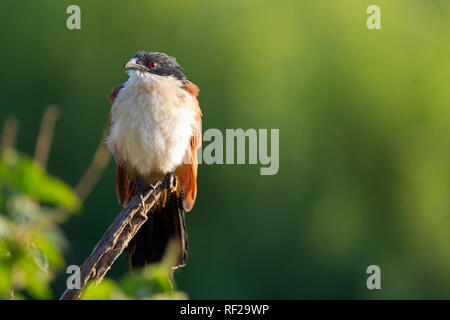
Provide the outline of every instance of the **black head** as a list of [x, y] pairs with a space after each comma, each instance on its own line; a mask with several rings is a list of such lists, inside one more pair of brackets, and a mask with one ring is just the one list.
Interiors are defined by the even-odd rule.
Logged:
[[178, 64], [175, 58], [169, 56], [164, 53], [154, 52], [139, 52], [129, 61], [125, 65], [125, 69], [131, 69], [138, 70], [143, 72], [147, 72], [162, 76], [173, 76], [181, 80], [185, 80], [182, 67]]

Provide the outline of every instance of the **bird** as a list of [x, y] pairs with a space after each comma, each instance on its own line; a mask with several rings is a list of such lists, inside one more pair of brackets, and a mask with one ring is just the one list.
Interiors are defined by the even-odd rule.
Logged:
[[160, 52], [140, 51], [125, 63], [124, 67], [128, 75], [127, 81], [115, 87], [108, 96], [112, 105], [109, 114], [109, 134], [106, 141], [116, 163], [116, 193], [119, 204], [125, 207], [133, 196], [151, 184], [171, 174], [176, 181], [177, 188], [176, 193], [170, 193], [163, 203], [159, 204], [130, 242], [126, 250], [131, 268], [143, 267], [162, 260], [169, 243], [174, 243], [177, 257], [172, 266], [173, 269], [184, 266], [187, 260], [188, 248], [185, 214], [193, 208], [197, 194], [197, 174], [198, 170], [197, 151], [201, 145], [202, 137], [201, 124], [202, 112], [198, 103], [199, 87], [187, 80], [182, 68], [175, 58]]

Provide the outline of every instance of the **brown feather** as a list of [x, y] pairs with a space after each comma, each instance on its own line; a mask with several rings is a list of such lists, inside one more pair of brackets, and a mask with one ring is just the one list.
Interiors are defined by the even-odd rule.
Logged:
[[192, 95], [197, 100], [196, 117], [196, 123], [192, 126], [193, 134], [190, 145], [183, 160], [183, 164], [178, 167], [175, 172], [181, 188], [184, 209], [187, 213], [191, 210], [195, 203], [197, 192], [197, 175], [198, 169], [197, 150], [201, 145], [202, 138], [201, 125], [201, 119], [202, 113], [197, 98], [200, 89], [194, 84], [186, 80], [184, 87], [184, 89]]
[[[116, 193], [119, 204], [125, 207], [128, 203], [135, 192], [135, 188], [136, 178], [135, 174], [130, 177], [127, 168], [116, 161]], [[111, 104], [113, 104], [117, 96], [124, 85], [120, 84], [114, 88], [111, 92], [109, 96], [109, 100]], [[109, 114], [109, 125], [111, 128], [112, 122], [111, 111]]]
[[116, 193], [119, 204], [125, 207], [128, 203], [133, 195], [135, 191], [136, 185], [135, 181], [130, 179], [126, 169], [125, 169], [120, 165], [116, 163]]
[[118, 95], [119, 91], [123, 88], [124, 84], [121, 84], [119, 85], [114, 88], [113, 89], [109, 95], [109, 97], [108, 97], [111, 104], [113, 104], [117, 95]]

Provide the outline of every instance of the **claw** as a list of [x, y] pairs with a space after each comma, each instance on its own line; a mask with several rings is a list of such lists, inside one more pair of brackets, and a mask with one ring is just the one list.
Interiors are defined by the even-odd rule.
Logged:
[[168, 199], [169, 192], [172, 192], [176, 187], [177, 182], [175, 173], [174, 172], [170, 172], [166, 174], [163, 184], [163, 192], [162, 207], [164, 208]]
[[164, 180], [164, 184], [166, 189], [170, 189], [171, 191], [175, 188], [176, 184], [176, 176], [174, 172], [170, 172], [168, 173], [167, 173]]

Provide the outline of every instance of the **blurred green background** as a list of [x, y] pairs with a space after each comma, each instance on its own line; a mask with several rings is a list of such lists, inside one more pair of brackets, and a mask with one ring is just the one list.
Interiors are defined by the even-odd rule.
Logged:
[[[2, 0], [0, 6], [1, 65], [0, 82], [0, 123], [13, 114], [21, 122], [17, 149], [32, 154], [43, 111], [49, 104], [58, 104], [63, 112], [57, 124], [48, 167], [49, 172], [74, 185], [85, 171], [103, 135], [110, 106], [106, 98], [113, 87], [127, 79], [122, 64], [139, 50], [162, 51], [178, 58], [188, 78], [199, 86], [204, 128], [280, 128], [280, 170], [276, 176], [259, 176], [259, 165], [200, 165], [197, 204], [187, 217], [190, 246], [188, 265], [176, 272], [177, 286], [193, 299], [401, 298], [450, 298], [450, 1], [422, 0], [218, 1], [199, 0], [183, 1], [56, 1], [48, 0], [32, 1]], [[84, 204], [82, 213], [71, 218], [63, 227], [71, 246], [65, 254], [67, 264], [81, 264], [120, 210], [115, 197], [115, 170], [112, 162], [96, 188]], [[370, 291], [366, 286], [366, 268], [372, 264], [381, 266], [382, 289]], [[81, 30], [68, 30], [66, 9], [71, 3], [81, 6]], [[372, 4], [380, 5], [382, 30], [368, 30], [366, 8]], [[117, 278], [128, 270], [125, 257], [121, 257], [107, 276]], [[65, 287], [65, 275], [61, 273], [54, 289], [57, 296]]]

